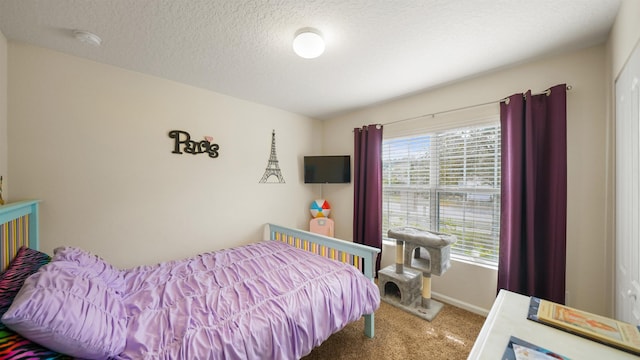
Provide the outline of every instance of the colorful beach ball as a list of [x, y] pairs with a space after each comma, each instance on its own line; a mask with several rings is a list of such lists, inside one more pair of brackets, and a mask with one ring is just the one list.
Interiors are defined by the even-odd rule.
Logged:
[[320, 200], [315, 200], [311, 203], [310, 210], [311, 214], [313, 218], [323, 217], [327, 217], [328, 219], [331, 209], [329, 204], [326, 200], [322, 199], [318, 199]]

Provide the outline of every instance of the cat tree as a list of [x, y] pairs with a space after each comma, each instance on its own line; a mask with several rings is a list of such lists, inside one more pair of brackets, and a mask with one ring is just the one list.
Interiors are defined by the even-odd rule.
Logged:
[[456, 236], [441, 233], [422, 230], [410, 227], [399, 227], [388, 230], [388, 236], [396, 240], [396, 263], [378, 271], [378, 284], [382, 300], [416, 315], [431, 321], [442, 308], [443, 304], [431, 299], [431, 274], [441, 276], [450, 266], [450, 245], [456, 242]]

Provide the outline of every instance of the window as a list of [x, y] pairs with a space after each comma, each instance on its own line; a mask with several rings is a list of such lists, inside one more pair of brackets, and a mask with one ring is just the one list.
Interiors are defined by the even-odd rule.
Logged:
[[500, 212], [500, 127], [498, 122], [488, 125], [460, 128], [399, 138], [385, 139], [383, 145], [383, 239], [390, 240], [387, 236], [388, 228], [407, 226], [451, 234], [457, 236], [457, 241], [452, 247], [452, 257], [490, 265], [497, 266], [498, 256]]

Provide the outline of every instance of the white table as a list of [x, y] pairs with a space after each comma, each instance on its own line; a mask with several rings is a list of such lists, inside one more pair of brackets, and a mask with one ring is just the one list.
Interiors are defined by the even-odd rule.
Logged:
[[497, 360], [501, 358], [508, 343], [511, 335], [528, 342], [555, 352], [571, 359], [632, 359], [639, 360], [637, 356], [616, 349], [527, 319], [530, 297], [501, 289], [467, 359], [486, 359]]

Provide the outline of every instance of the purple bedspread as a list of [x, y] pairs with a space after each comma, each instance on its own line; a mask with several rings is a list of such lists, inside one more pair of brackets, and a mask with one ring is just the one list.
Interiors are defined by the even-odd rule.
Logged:
[[321, 257], [276, 241], [265, 241], [238, 248], [203, 254], [190, 259], [134, 268], [124, 272], [123, 300], [128, 318], [126, 347], [118, 358], [129, 359], [299, 359], [347, 324], [375, 311], [380, 303], [379, 291], [375, 284], [352, 266]]

